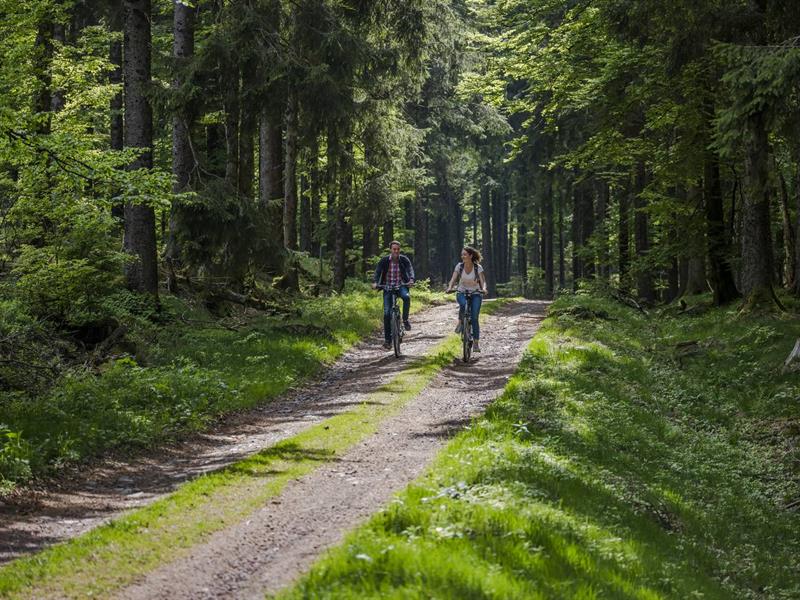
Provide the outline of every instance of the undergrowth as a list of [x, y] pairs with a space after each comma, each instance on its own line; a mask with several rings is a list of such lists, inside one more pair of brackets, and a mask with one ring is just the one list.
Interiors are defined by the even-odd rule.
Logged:
[[800, 320], [787, 315], [738, 315], [737, 308], [709, 310], [695, 317], [653, 312], [647, 316], [611, 301], [580, 295], [560, 298], [528, 350], [518, 372], [498, 401], [450, 444], [427, 475], [404, 491], [384, 510], [328, 554], [284, 598], [706, 598], [800, 598], [800, 522], [796, 508], [800, 454], [800, 384], [796, 374], [781, 372], [782, 362], [800, 334]]

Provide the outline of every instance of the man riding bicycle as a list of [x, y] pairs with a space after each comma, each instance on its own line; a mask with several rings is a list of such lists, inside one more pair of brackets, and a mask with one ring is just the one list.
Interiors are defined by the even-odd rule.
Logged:
[[390, 254], [384, 257], [378, 262], [374, 276], [373, 289], [379, 286], [383, 287], [384, 324], [385, 349], [392, 349], [391, 336], [391, 328], [392, 294], [397, 293], [403, 301], [402, 315], [404, 326], [407, 331], [412, 328], [409, 321], [410, 297], [408, 286], [414, 284], [414, 271], [410, 259], [401, 253], [401, 244], [397, 241], [391, 241], [390, 246]]

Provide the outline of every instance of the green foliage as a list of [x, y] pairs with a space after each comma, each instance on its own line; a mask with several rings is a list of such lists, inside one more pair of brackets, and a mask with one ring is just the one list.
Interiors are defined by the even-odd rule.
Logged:
[[696, 317], [645, 316], [621, 304], [586, 294], [561, 296], [501, 398], [449, 445], [429, 473], [394, 499], [392, 504], [323, 558], [299, 584], [280, 598], [366, 598], [434, 596], [445, 598], [597, 598], [793, 598], [800, 592], [795, 541], [800, 531], [796, 515], [784, 508], [799, 492], [794, 470], [800, 412], [793, 401], [800, 393], [795, 376], [777, 374], [778, 366], [800, 332], [798, 320], [767, 316], [736, 319], [735, 312], [717, 309]]

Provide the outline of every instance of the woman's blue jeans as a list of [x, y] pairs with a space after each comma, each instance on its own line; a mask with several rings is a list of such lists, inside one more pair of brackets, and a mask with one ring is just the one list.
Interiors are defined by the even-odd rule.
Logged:
[[[482, 302], [482, 296], [475, 292], [471, 297], [471, 319], [473, 339], [477, 341], [480, 337], [479, 318], [480, 309]], [[459, 319], [463, 318], [464, 312], [466, 308], [467, 300], [466, 295], [462, 292], [458, 292], [456, 298], [460, 308], [459, 311]]]

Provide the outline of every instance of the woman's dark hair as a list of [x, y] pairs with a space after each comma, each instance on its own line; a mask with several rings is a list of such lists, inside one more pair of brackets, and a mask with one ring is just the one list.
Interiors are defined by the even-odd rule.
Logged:
[[478, 250], [470, 246], [464, 246], [463, 249], [465, 251], [471, 256], [473, 263], [478, 263], [481, 261], [482, 257]]

